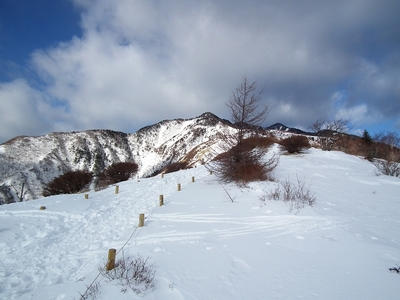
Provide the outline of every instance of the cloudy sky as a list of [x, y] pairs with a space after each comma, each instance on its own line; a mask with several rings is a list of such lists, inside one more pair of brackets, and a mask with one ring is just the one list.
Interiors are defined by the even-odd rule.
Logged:
[[67, 131], [105, 128], [133, 133], [140, 128], [166, 119], [195, 117], [208, 110], [224, 118], [230, 118], [225, 103], [245, 75], [251, 81], [257, 80], [259, 88], [265, 87], [261, 100], [271, 108], [265, 126], [280, 122], [288, 126], [305, 129], [318, 118], [336, 119], [341, 118], [350, 119], [355, 130], [366, 129], [373, 133], [383, 130], [400, 132], [400, 0], [337, 0], [333, 1], [313, 0], [206, 0], [200, 1], [178, 0], [1, 0], [0, 6], [0, 143], [18, 135], [40, 135], [55, 131]]

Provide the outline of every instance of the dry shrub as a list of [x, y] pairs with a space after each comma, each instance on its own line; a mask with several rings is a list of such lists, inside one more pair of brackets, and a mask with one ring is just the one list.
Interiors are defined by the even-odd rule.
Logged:
[[385, 158], [387, 159], [374, 159], [373, 162], [376, 168], [376, 171], [377, 175], [383, 174], [384, 175], [392, 176], [396, 177], [400, 177], [400, 153], [391, 153]]
[[101, 274], [110, 281], [117, 281], [118, 284], [122, 286], [121, 292], [125, 293], [129, 287], [131, 289], [137, 294], [142, 294], [146, 291], [153, 288], [156, 284], [155, 275], [156, 271], [154, 265], [149, 263], [149, 258], [144, 259], [139, 253], [135, 256], [131, 256], [129, 255], [125, 257], [124, 255], [116, 261], [115, 268], [109, 271], [105, 271], [103, 266], [98, 268]]
[[385, 133], [380, 133], [375, 136], [373, 145], [374, 149], [374, 158], [373, 162], [377, 169], [377, 175], [382, 174], [391, 176], [400, 177], [400, 137], [397, 133], [391, 132], [387, 132]]
[[99, 282], [98, 282], [86, 287], [88, 288], [87, 289], [84, 294], [80, 294], [80, 300], [93, 300], [97, 299], [99, 294], [101, 294], [100, 289], [101, 286]]
[[209, 167], [216, 175], [220, 181], [225, 183], [234, 182], [240, 186], [246, 186], [249, 182], [258, 181], [273, 180], [272, 174], [278, 163], [279, 159], [275, 156], [265, 159], [266, 149], [257, 148], [250, 151], [240, 151], [235, 147], [230, 150], [217, 156], [210, 164]]
[[[219, 160], [226, 156], [234, 156], [239, 157], [241, 152], [246, 153], [250, 152], [258, 148], [258, 152], [263, 151], [264, 154], [268, 148], [275, 143], [279, 142], [276, 138], [272, 137], [253, 136], [242, 140], [240, 146], [236, 145], [227, 150], [227, 151], [217, 155], [213, 160]], [[238, 162], [241, 158], [237, 158]], [[227, 140], [227, 144], [231, 144], [228, 142]]]
[[353, 155], [361, 156], [369, 160], [372, 160], [376, 155], [376, 149], [374, 144], [372, 143], [364, 142], [366, 141], [359, 137], [343, 135], [336, 143], [335, 149], [342, 151], [348, 154]]
[[254, 136], [244, 139], [242, 142], [242, 149], [246, 151], [250, 151], [256, 148], [268, 148], [275, 143], [279, 142], [278, 141], [277, 139], [273, 137]]
[[282, 149], [286, 150], [287, 152], [291, 154], [295, 153], [299, 153], [306, 149], [310, 148], [311, 146], [307, 137], [300, 135], [296, 135], [291, 137], [281, 140], [279, 144], [280, 144]]
[[170, 164], [165, 167], [162, 172], [166, 174], [169, 173], [176, 172], [182, 170], [187, 169], [188, 165], [188, 163], [184, 161], [180, 161], [182, 162], [178, 162]]
[[250, 182], [255, 181], [264, 181], [269, 179], [265, 166], [262, 164], [254, 162], [248, 163], [247, 164], [242, 162], [236, 165], [236, 169], [233, 173], [234, 180], [235, 182], [239, 182], [241, 185], [245, 185]]
[[281, 200], [288, 205], [289, 212], [295, 211], [293, 212], [297, 213], [303, 208], [307, 205], [311, 206], [315, 203], [316, 199], [315, 195], [310, 189], [310, 185], [306, 185], [304, 178], [300, 178], [296, 174], [296, 182], [292, 182], [287, 178], [283, 181], [278, 182], [278, 185], [275, 190], [267, 192], [266, 195], [262, 196], [260, 199], [264, 201], [267, 199], [276, 201]]
[[54, 179], [45, 186], [43, 190], [43, 196], [47, 197], [46, 196], [62, 194], [72, 194], [81, 192], [84, 189], [91, 183], [93, 176], [92, 172], [87, 171], [83, 170], [79, 170], [77, 171], [70, 171]]
[[374, 158], [382, 159], [396, 162], [400, 162], [400, 149], [394, 146], [391, 146], [383, 143], [377, 142], [375, 143], [374, 144]]
[[338, 137], [336, 141], [334, 149], [338, 149], [336, 150], [342, 151], [348, 154], [355, 155], [366, 156], [367, 152], [366, 153], [365, 148], [361, 138], [353, 136], [351, 136], [343, 134]]
[[102, 171], [98, 177], [96, 183], [96, 191], [107, 187], [110, 185], [127, 180], [136, 174], [138, 170], [138, 165], [133, 162], [119, 162], [111, 165]]

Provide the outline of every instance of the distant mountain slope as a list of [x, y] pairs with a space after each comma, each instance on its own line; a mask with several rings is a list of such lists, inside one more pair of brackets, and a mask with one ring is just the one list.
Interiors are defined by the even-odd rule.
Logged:
[[67, 171], [80, 169], [89, 170], [97, 174], [114, 162], [135, 161], [139, 166], [138, 176], [149, 176], [169, 164], [183, 159], [195, 147], [204, 149], [192, 157], [189, 163], [194, 164], [211, 158], [210, 146], [218, 142], [217, 135], [223, 130], [234, 130], [229, 122], [219, 118], [211, 113], [205, 113], [193, 119], [164, 120], [154, 125], [145, 127], [133, 134], [129, 134], [108, 130], [91, 130], [79, 132], [63, 133], [59, 132], [37, 137], [17, 137], [5, 143], [0, 146], [0, 204], [17, 201], [22, 192], [25, 200], [41, 197], [43, 185]]
[[290, 133], [300, 134], [305, 135], [309, 135], [313, 136], [316, 134], [314, 133], [306, 132], [302, 130], [296, 128], [288, 127], [280, 123], [276, 123], [272, 125], [265, 128], [267, 130], [271, 130], [282, 131]]

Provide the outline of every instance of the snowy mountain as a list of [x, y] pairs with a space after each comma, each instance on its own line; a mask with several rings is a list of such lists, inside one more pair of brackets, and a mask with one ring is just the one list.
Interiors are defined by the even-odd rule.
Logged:
[[[43, 186], [49, 182], [67, 171], [76, 170], [88, 170], [97, 175], [105, 168], [116, 162], [134, 162], [139, 165], [138, 177], [147, 177], [156, 174], [168, 165], [176, 162], [185, 161], [189, 167], [206, 163], [216, 155], [221, 147], [221, 140], [217, 137], [224, 132], [235, 132], [235, 125], [207, 111], [196, 118], [186, 119], [165, 120], [153, 125], [145, 127], [131, 134], [109, 130], [90, 130], [70, 133], [58, 132], [36, 137], [17, 137], [0, 145], [0, 204], [18, 202], [19, 197], [25, 200], [37, 199], [42, 196]], [[272, 133], [279, 139], [295, 134], [312, 135], [312, 134], [278, 123], [265, 128], [267, 133]]]
[[266, 130], [270, 130], [283, 131], [283, 132], [299, 134], [304, 135], [315, 136], [316, 134], [314, 133], [306, 132], [302, 130], [295, 128], [291, 127], [287, 127], [287, 126], [280, 123], [276, 123], [267, 127], [266, 126]]
[[219, 118], [211, 113], [205, 113], [200, 116], [192, 119], [186, 119], [166, 120], [151, 126], [147, 126], [132, 134], [128, 134], [109, 130], [90, 130], [81, 132], [63, 133], [52, 133], [44, 136], [34, 137], [18, 137], [0, 145], [0, 204], [14, 202], [23, 191], [25, 200], [41, 198], [43, 185], [69, 170], [88, 170], [98, 174], [106, 167], [115, 162], [128, 162], [133, 161], [139, 165], [138, 176], [143, 177], [150, 176], [169, 164], [183, 160], [187, 161], [189, 165], [198, 165], [214, 157], [211, 150], [219, 140], [217, 135], [226, 130], [234, 130], [231, 124], [227, 121]]
[[[335, 151], [325, 151], [312, 148], [299, 155], [282, 155], [275, 171], [276, 182], [254, 182], [247, 188], [239, 188], [233, 184], [222, 185], [203, 166], [155, 177], [135, 179], [120, 183], [119, 193], [115, 194], [114, 187], [95, 192], [90, 190], [88, 200], [82, 194], [53, 196], [36, 200], [0, 206], [0, 277], [0, 299], [37, 300], [97, 299], [190, 300], [216, 299], [221, 300], [252, 299], [256, 300], [305, 299], [335, 300], [339, 299], [388, 300], [399, 299], [400, 275], [394, 269], [400, 265], [400, 200], [400, 182], [398, 178], [387, 176], [376, 176], [374, 165], [362, 158]], [[106, 263], [108, 250], [112, 248], [117, 249], [117, 260], [138, 253], [156, 267], [155, 287], [140, 295], [117, 280], [110, 281], [98, 272]], [[277, 182], [287, 180], [295, 184], [298, 178], [302, 179], [315, 195], [316, 201], [312, 207], [307, 206], [298, 212], [290, 212], [288, 204], [262, 197], [279, 186]], [[145, 214], [145, 227], [137, 228], [139, 213]], [[85, 298], [79, 297], [91, 286], [97, 287]], [[187, 121], [175, 121], [173, 126], [187, 126]], [[159, 207], [159, 195], [164, 195], [164, 205]], [[182, 191], [177, 191], [177, 183], [182, 185]], [[165, 135], [154, 129], [160, 138]], [[155, 145], [164, 145], [161, 138]], [[234, 200], [233, 204], [228, 197], [227, 192]]]

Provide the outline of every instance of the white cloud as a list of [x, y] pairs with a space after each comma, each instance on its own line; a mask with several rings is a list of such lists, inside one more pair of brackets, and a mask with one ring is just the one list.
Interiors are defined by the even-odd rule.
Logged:
[[16, 80], [12, 82], [0, 84], [0, 95], [1, 103], [0, 118], [1, 122], [0, 131], [0, 140], [5, 141], [23, 133], [26, 135], [33, 135], [46, 132], [52, 127], [47, 123], [46, 118], [43, 114], [43, 110], [47, 106], [43, 100], [43, 95], [39, 92], [31, 88], [25, 80]]
[[335, 118], [338, 119], [345, 119], [349, 120], [354, 124], [365, 123], [369, 120], [370, 122], [370, 116], [367, 105], [365, 104], [361, 104], [356, 106], [348, 108], [340, 108], [337, 112]]
[[[51, 130], [79, 130], [95, 128], [107, 128], [129, 132], [167, 118], [193, 117], [207, 111], [211, 111], [222, 117], [228, 117], [224, 103], [245, 74], [251, 80], [257, 80], [260, 87], [265, 84], [264, 101], [270, 103], [269, 123], [302, 124], [306, 126], [322, 116], [348, 116], [366, 122], [372, 115], [378, 118], [388, 112], [393, 116], [400, 113], [400, 89], [399, 60], [395, 54], [400, 45], [393, 38], [400, 25], [393, 8], [378, 1], [368, 0], [368, 4], [360, 0], [308, 3], [289, 1], [234, 0], [228, 3], [211, 1], [94, 0], [72, 0], [82, 11], [83, 36], [60, 44], [53, 48], [40, 50], [32, 54], [32, 64], [44, 82], [43, 91], [36, 91], [25, 82], [26, 97], [42, 97], [48, 100], [32, 103], [44, 103], [35, 115], [41, 120], [39, 111], [46, 110]], [[376, 64], [365, 49], [378, 40], [388, 46], [383, 50], [377, 48], [373, 54], [380, 60], [387, 59], [386, 63]], [[332, 92], [346, 88], [347, 97], [341, 105], [331, 105], [338, 102], [331, 97]], [[363, 28], [375, 28], [386, 34], [365, 35]], [[27, 131], [21, 124], [19, 134]], [[48, 105], [50, 100], [61, 104]], [[16, 84], [8, 88], [19, 88]]]

